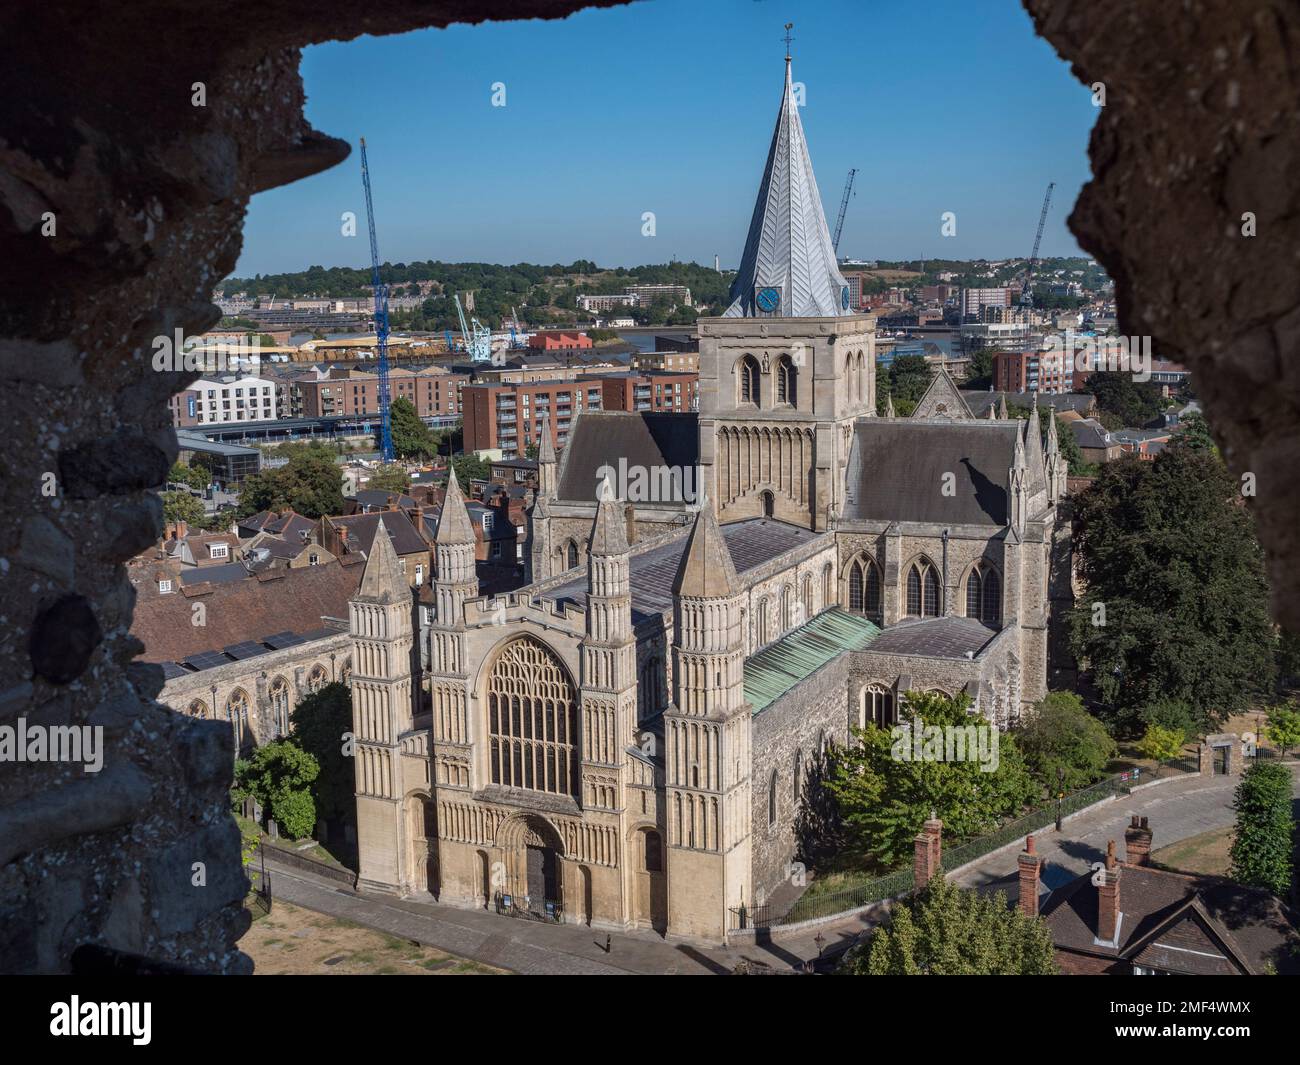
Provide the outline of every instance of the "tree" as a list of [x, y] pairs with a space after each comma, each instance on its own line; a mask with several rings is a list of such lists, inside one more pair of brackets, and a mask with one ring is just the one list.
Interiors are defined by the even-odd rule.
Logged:
[[1057, 973], [1052, 939], [1045, 921], [1008, 905], [1007, 896], [1001, 891], [988, 895], [950, 885], [940, 876], [935, 876], [920, 892], [892, 906], [888, 923], [877, 928], [863, 947], [856, 948], [847, 955], [842, 971], [851, 975], [1052, 975]]
[[333, 682], [302, 698], [290, 715], [292, 730], [288, 739], [311, 756], [320, 768], [312, 786], [311, 793], [322, 818], [349, 817], [354, 811], [355, 774], [352, 757], [344, 753], [345, 736], [352, 731], [352, 705], [350, 689], [343, 683]]
[[1300, 745], [1300, 710], [1293, 702], [1272, 708], [1268, 715], [1268, 724], [1265, 729], [1266, 736], [1279, 750], [1283, 758], [1289, 750]]
[[284, 834], [293, 840], [309, 835], [315, 827], [315, 809], [309, 788], [319, 773], [319, 765], [314, 757], [292, 742], [276, 741], [256, 749], [249, 760], [237, 760], [235, 768], [236, 797], [250, 794], [269, 811]]
[[288, 455], [288, 462], [282, 467], [264, 469], [246, 478], [241, 487], [238, 515], [242, 518], [262, 511], [290, 508], [309, 519], [343, 512], [342, 477], [334, 451], [325, 445], [317, 443], [309, 445], [288, 445], [279, 452]]
[[392, 493], [406, 493], [410, 486], [410, 475], [404, 467], [398, 464], [387, 464], [380, 467], [371, 474], [367, 487], [372, 490], [380, 490]]
[[1164, 727], [1158, 724], [1149, 724], [1142, 738], [1137, 745], [1140, 753], [1145, 757], [1157, 762], [1157, 776], [1164, 762], [1174, 759], [1180, 755], [1186, 742], [1186, 735], [1181, 729]]
[[209, 474], [206, 469], [177, 462], [172, 466], [168, 476], [169, 483], [183, 483], [199, 491], [205, 490], [209, 484]]
[[467, 489], [471, 480], [487, 480], [490, 474], [490, 463], [486, 459], [471, 455], [462, 454], [454, 457], [452, 461], [452, 465], [462, 489]]
[[437, 453], [437, 439], [427, 425], [422, 421], [410, 400], [404, 397], [399, 397], [390, 403], [390, 427], [394, 451], [398, 458], [426, 459]]
[[1192, 412], [1182, 418], [1174, 436], [1175, 441], [1195, 449], [1217, 453], [1217, 448], [1207, 422], [1200, 412]]
[[909, 415], [930, 385], [933, 374], [923, 355], [900, 355], [895, 357], [889, 369], [890, 391], [893, 396], [896, 413], [901, 415], [900, 404], [906, 403]]
[[963, 383], [963, 388], [973, 390], [982, 390], [990, 388], [993, 382], [993, 348], [981, 347], [971, 352], [966, 379]]
[[1075, 498], [1076, 555], [1086, 592], [1069, 617], [1072, 649], [1089, 670], [1108, 714], [1117, 725], [1135, 723], [1140, 708], [1166, 698], [1186, 703], [1206, 724], [1217, 723], [1271, 686], [1276, 641], [1270, 617], [1262, 554], [1249, 511], [1241, 505], [1239, 486], [1216, 455], [1190, 447], [1171, 445], [1150, 462], [1131, 456], [1106, 464], [1091, 486]]
[[206, 515], [201, 501], [188, 492], [182, 491], [162, 492], [163, 514], [165, 522], [172, 523], [182, 521], [197, 529], [202, 527]]
[[[847, 851], [866, 856], [880, 868], [895, 868], [911, 856], [912, 842], [924, 821], [933, 810], [958, 839], [992, 830], [1006, 815], [1018, 812], [1042, 791], [1032, 779], [1013, 738], [968, 713], [970, 698], [964, 693], [955, 699], [936, 693], [908, 692], [901, 708], [899, 729], [891, 730], [873, 726], [853, 731], [854, 744], [832, 749], [826, 785], [837, 804]], [[949, 725], [961, 730], [982, 726], [991, 729], [985, 736], [990, 757], [985, 764], [971, 757], [948, 759], [942, 731]], [[919, 759], [910, 740], [919, 725], [923, 741], [940, 733], [939, 750], [923, 749]], [[896, 748], [900, 738], [907, 742]]]
[[1017, 737], [1028, 767], [1038, 780], [1053, 789], [1059, 785], [1071, 791], [1097, 781], [1116, 750], [1115, 744], [1099, 720], [1087, 712], [1080, 697], [1071, 691], [1054, 691], [1040, 701]]
[[1135, 382], [1131, 373], [1101, 371], [1090, 374], [1084, 386], [1084, 390], [1096, 396], [1099, 410], [1121, 420], [1123, 426], [1142, 426], [1162, 413], [1167, 405], [1157, 384], [1149, 382]]
[[1289, 892], [1292, 875], [1292, 776], [1289, 768], [1277, 762], [1254, 761], [1244, 772], [1235, 792], [1233, 808], [1236, 812], [1236, 830], [1230, 853], [1232, 878], [1243, 885], [1266, 888], [1282, 898]]

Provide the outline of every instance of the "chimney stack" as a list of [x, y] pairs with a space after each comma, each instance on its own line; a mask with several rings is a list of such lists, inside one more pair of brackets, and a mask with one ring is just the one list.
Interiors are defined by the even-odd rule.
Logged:
[[943, 823], [932, 812], [931, 817], [924, 822], [921, 831], [914, 839], [914, 886], [917, 891], [922, 890], [939, 871], [941, 864], [941, 838]]
[[1120, 876], [1121, 870], [1115, 854], [1115, 840], [1109, 841], [1103, 869], [1097, 871], [1093, 879], [1098, 889], [1098, 922], [1097, 939], [1109, 945], [1117, 945], [1121, 914], [1120, 903]]
[[183, 540], [187, 538], [188, 534], [188, 526], [186, 521], [182, 520], [178, 520], [176, 524], [176, 538], [179, 540]]
[[1034, 835], [1030, 834], [1026, 837], [1024, 850], [1018, 857], [1019, 890], [1018, 895], [1018, 906], [1020, 911], [1030, 916], [1036, 916], [1038, 912], [1038, 899], [1042, 860], [1036, 852]]
[[1130, 827], [1125, 831], [1126, 864], [1138, 866], [1149, 865], [1152, 846], [1153, 833], [1148, 824], [1148, 818], [1132, 815]]

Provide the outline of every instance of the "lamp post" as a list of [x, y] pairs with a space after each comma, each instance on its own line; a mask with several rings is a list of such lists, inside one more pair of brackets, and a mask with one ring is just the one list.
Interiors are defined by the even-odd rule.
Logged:
[[1060, 832], [1062, 828], [1062, 803], [1064, 792], [1063, 784], [1064, 774], [1064, 767], [1058, 766], [1057, 774], [1058, 776], [1057, 809], [1055, 827], [1056, 831]]

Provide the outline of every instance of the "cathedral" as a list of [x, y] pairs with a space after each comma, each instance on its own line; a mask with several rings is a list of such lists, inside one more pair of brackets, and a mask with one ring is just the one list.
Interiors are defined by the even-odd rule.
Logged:
[[[494, 598], [478, 594], [474, 534], [453, 475], [436, 532], [431, 604], [417, 604], [385, 531], [378, 534], [350, 609], [360, 886], [397, 895], [429, 893], [445, 904], [530, 911], [539, 917], [715, 941], [790, 877], [807, 775], [831, 743], [846, 744], [852, 726], [893, 723], [908, 690], [970, 695], [972, 712], [1008, 728], [1046, 692], [1053, 600], [1068, 593], [1068, 545], [1057, 517], [1066, 474], [1053, 420], [976, 418], [942, 368], [910, 418], [876, 415], [875, 317], [854, 311], [835, 257], [799, 116], [787, 57], [780, 109], [729, 308], [720, 317], [699, 320], [700, 405], [694, 414], [588, 412], [576, 419], [559, 457], [543, 432], [524, 589]], [[617, 474], [628, 469], [679, 488], [690, 469], [698, 492], [629, 493]]]

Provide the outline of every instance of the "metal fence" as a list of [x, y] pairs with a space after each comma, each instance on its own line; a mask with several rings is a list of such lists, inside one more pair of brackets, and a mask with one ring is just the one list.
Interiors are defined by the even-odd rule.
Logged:
[[[777, 927], [832, 916], [876, 902], [905, 895], [914, 889], [913, 870], [909, 867], [871, 878], [835, 891], [801, 896], [786, 912], [777, 912], [770, 906], [732, 908], [732, 931]], [[1059, 806], [1053, 801], [1001, 826], [994, 831], [947, 850], [943, 853], [943, 867], [948, 870], [956, 869], [1020, 838], [1055, 823]], [[1140, 774], [1130, 772], [1113, 776], [1068, 794], [1060, 802], [1059, 816], [1064, 817], [1129, 790], [1144, 779]]]

